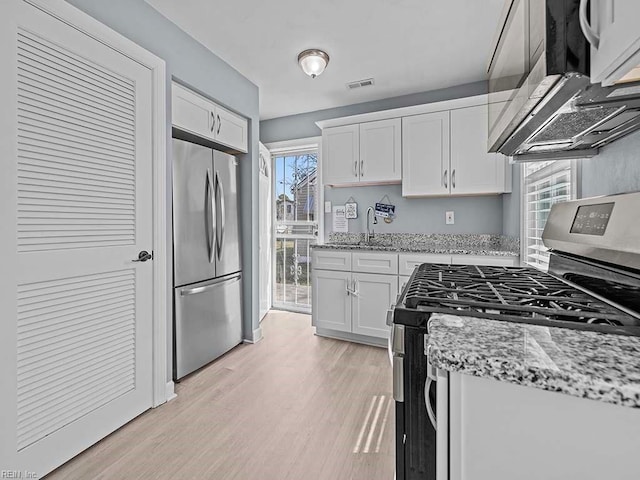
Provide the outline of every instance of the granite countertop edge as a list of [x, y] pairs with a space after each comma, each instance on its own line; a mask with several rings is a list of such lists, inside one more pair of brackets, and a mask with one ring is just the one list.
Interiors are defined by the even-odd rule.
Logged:
[[454, 254], [469, 255], [498, 256], [509, 256], [518, 257], [521, 253], [511, 250], [499, 250], [485, 249], [481, 247], [470, 247], [466, 248], [462, 247], [449, 248], [443, 247], [434, 247], [418, 246], [414, 247], [392, 246], [370, 245], [336, 244], [323, 244], [319, 245], [312, 245], [312, 249], [349, 250], [378, 251], [385, 252], [408, 253]]
[[[573, 371], [562, 369], [557, 370], [526, 365], [509, 355], [510, 349], [506, 347], [502, 355], [489, 348], [484, 348], [483, 344], [499, 341], [499, 335], [492, 339], [486, 334], [473, 345], [456, 339], [449, 345], [442, 346], [438, 342], [444, 337], [454, 337], [456, 333], [455, 329], [442, 324], [442, 315], [435, 315], [429, 320], [428, 359], [432, 366], [446, 371], [470, 375], [540, 389], [632, 408], [640, 408], [640, 370], [634, 366], [637, 361], [636, 355], [640, 350], [640, 338], [622, 336], [577, 330], [568, 330], [563, 328], [547, 327], [561, 337], [565, 334], [570, 337], [583, 339], [577, 351], [588, 348], [604, 336], [608, 337], [613, 344], [626, 344], [633, 342], [637, 345], [635, 350], [621, 347], [610, 353], [622, 367], [621, 371], [608, 371], [606, 366], [576, 363]], [[466, 317], [453, 317], [475, 323], [493, 322], [495, 330], [513, 328], [514, 323]], [[567, 339], [567, 345], [576, 348], [575, 341]], [[624, 372], [625, 364], [635, 371]], [[517, 340], [524, 342], [524, 329], [522, 339]], [[525, 324], [515, 324], [523, 328]]]

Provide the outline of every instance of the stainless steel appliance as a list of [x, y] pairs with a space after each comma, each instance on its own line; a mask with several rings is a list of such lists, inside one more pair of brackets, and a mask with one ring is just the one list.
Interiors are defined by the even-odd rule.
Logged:
[[606, 87], [589, 82], [589, 45], [581, 30], [579, 16], [580, 0], [510, 0], [506, 2], [502, 21], [488, 69], [490, 102], [489, 117], [489, 150], [514, 157], [515, 161], [583, 157], [595, 155], [599, 148], [640, 128], [640, 83], [623, 84]]
[[557, 327], [590, 330], [612, 334], [640, 336], [640, 223], [636, 220], [640, 207], [640, 192], [622, 195], [585, 199], [553, 205], [543, 235], [544, 244], [550, 249], [549, 272], [544, 272], [531, 267], [504, 267], [461, 265], [424, 264], [416, 268], [389, 317], [393, 319], [394, 396], [396, 400], [396, 471], [398, 479], [435, 478], [436, 440], [436, 377], [425, 360], [425, 350], [428, 319], [435, 312]]
[[174, 378], [179, 379], [199, 368], [221, 355], [242, 341], [242, 309], [240, 247], [237, 195], [236, 160], [233, 156], [200, 145], [173, 138], [173, 221], [174, 245]]

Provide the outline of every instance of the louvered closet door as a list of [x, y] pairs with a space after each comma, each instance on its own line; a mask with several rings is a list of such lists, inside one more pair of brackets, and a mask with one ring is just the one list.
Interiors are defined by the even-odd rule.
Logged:
[[151, 73], [147, 68], [34, 7], [18, 0], [6, 1], [8, 14], [1, 22], [1, 41], [3, 108], [13, 115], [3, 114], [2, 145], [1, 215], [2, 279], [1, 369], [3, 385], [1, 411], [1, 469], [18, 469], [45, 474], [152, 406], [152, 262], [132, 263], [140, 250], [152, 250], [152, 202]]

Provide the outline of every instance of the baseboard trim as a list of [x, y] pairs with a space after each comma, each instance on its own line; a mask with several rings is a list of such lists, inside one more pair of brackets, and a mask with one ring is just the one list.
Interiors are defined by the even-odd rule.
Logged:
[[165, 393], [166, 402], [168, 402], [176, 398], [177, 398], [177, 394], [175, 392], [175, 385], [173, 381], [166, 382]]
[[263, 339], [262, 328], [259, 326], [258, 328], [253, 330], [252, 335], [252, 339], [245, 339], [244, 338], [243, 343], [250, 344], [254, 344], [259, 342], [259, 341]]
[[316, 327], [316, 331], [315, 335], [317, 336], [353, 342], [376, 347], [387, 348], [388, 340], [380, 338], [363, 335], [355, 334], [348, 332], [343, 332], [327, 329], [320, 328]]

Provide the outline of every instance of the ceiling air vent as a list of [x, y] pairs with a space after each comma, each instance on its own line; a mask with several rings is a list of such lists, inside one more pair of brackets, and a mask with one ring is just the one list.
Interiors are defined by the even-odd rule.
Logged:
[[374, 79], [372, 78], [368, 78], [370, 79], [365, 79], [348, 83], [347, 82], [347, 87], [349, 90], [358, 89], [356, 88], [366, 87], [374, 85]]

